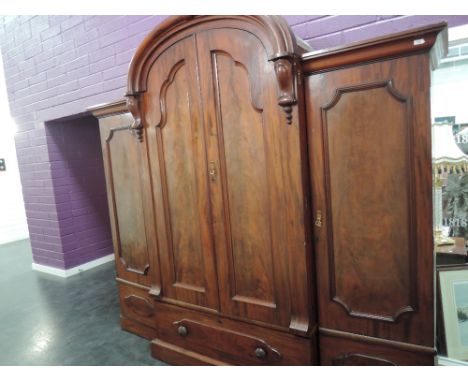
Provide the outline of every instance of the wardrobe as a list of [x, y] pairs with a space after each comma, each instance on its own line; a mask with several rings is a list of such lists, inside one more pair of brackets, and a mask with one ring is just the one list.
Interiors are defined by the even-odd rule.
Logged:
[[130, 63], [126, 100], [89, 109], [99, 120], [120, 299], [122, 328], [151, 340], [151, 355], [173, 365], [425, 365], [434, 364], [434, 263], [432, 229], [430, 86], [430, 71], [446, 48], [446, 24], [440, 24], [330, 50], [314, 52], [291, 32], [285, 20], [278, 16], [178, 16], [167, 19], [143, 40]]

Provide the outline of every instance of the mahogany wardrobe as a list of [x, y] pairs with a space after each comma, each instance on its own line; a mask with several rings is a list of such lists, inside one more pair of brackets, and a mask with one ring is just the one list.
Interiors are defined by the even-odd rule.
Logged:
[[120, 298], [122, 328], [151, 340], [152, 356], [175, 365], [434, 365], [434, 265], [432, 225], [430, 70], [446, 47], [445, 23], [334, 49], [315, 52], [293, 35], [285, 20], [277, 16], [180, 16], [167, 19], [147, 36], [136, 51], [129, 68], [126, 100], [90, 109], [99, 120]]

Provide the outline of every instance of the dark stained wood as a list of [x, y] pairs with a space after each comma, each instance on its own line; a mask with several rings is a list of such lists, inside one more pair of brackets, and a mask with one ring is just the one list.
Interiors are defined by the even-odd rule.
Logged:
[[[304, 49], [298, 46], [285, 21], [279, 17], [249, 16], [205, 16], [201, 17], [176, 17], [163, 24], [144, 41], [133, 58], [129, 73], [129, 86], [126, 106], [119, 103], [93, 109], [93, 113], [100, 118], [102, 135], [114, 128], [111, 139], [113, 146], [102, 149], [116, 152], [114, 166], [109, 159], [106, 170], [113, 207], [114, 237], [117, 249], [127, 242], [138, 245], [118, 252], [124, 271], [118, 271], [124, 325], [140, 333], [139, 322], [150, 327], [165, 313], [153, 312], [150, 298], [205, 312], [218, 317], [237, 317], [238, 338], [217, 328], [228, 343], [258, 341], [249, 334], [243, 334], [242, 327], [251, 325], [250, 330], [294, 332], [302, 336], [315, 338], [313, 278], [308, 269], [312, 262], [307, 244], [310, 236], [307, 215], [308, 191], [304, 114], [298, 111], [303, 107], [302, 89], [297, 86], [297, 62]], [[153, 343], [153, 351], [179, 355], [185, 351], [175, 351], [173, 343], [159, 341], [159, 336]], [[306, 351], [307, 363], [315, 362], [317, 352], [308, 339], [298, 337]], [[242, 357], [235, 355], [229, 363], [241, 363]], [[130, 111], [133, 121], [118, 113]]]
[[124, 114], [128, 112], [125, 98], [117, 101], [103, 104], [96, 105], [88, 108], [87, 111], [97, 118], [109, 117], [110, 116]]
[[195, 352], [187, 350], [181, 347], [160, 340], [156, 338], [151, 343], [151, 353], [153, 357], [166, 362], [172, 365], [189, 366], [227, 366], [230, 365], [215, 358], [211, 358]]
[[421, 28], [417, 28], [343, 46], [334, 47], [329, 49], [315, 51], [303, 54], [301, 62], [303, 73], [307, 75], [316, 72], [333, 70], [342, 67], [352, 65], [361, 65], [369, 62], [424, 52], [428, 52], [432, 48], [431, 62], [435, 67], [442, 56], [447, 55], [448, 45], [447, 23], [443, 22]]
[[413, 344], [405, 342], [401, 342], [362, 335], [330, 329], [320, 328], [319, 331], [320, 335], [331, 337], [343, 338], [351, 341], [358, 342], [364, 342], [370, 344], [389, 346], [400, 350], [426, 354], [435, 355], [435, 351], [434, 347], [429, 347], [418, 345]]
[[[323, 216], [327, 216], [328, 243], [330, 270], [330, 286], [333, 300], [342, 305], [351, 316], [373, 318], [393, 322], [402, 314], [415, 311], [416, 279], [410, 280], [410, 275], [414, 273], [415, 267], [411, 254], [415, 254], [412, 216], [414, 215], [412, 198], [412, 153], [413, 141], [409, 124], [412, 116], [409, 99], [398, 93], [389, 79], [388, 81], [367, 82], [362, 85], [338, 88], [331, 102], [321, 107], [322, 115], [326, 193], [330, 196]], [[378, 178], [379, 169], [385, 169], [383, 179]], [[361, 187], [355, 187], [357, 180]], [[384, 298], [388, 294], [392, 299]]]
[[[207, 83], [202, 89], [202, 98], [206, 101], [204, 111], [209, 160], [217, 174], [216, 180], [210, 180], [211, 199], [222, 311], [237, 316], [289, 326], [292, 320], [289, 306], [291, 302], [287, 271], [286, 257], [288, 240], [304, 240], [304, 228], [298, 227], [289, 238], [283, 224], [289, 213], [292, 221], [301, 222], [303, 212], [302, 199], [288, 205], [285, 201], [288, 178], [284, 176], [284, 167], [288, 162], [297, 166], [289, 176], [296, 179], [300, 176], [300, 163], [296, 155], [290, 158], [285, 156], [285, 145], [292, 139], [286, 136], [285, 124], [279, 124], [282, 115], [275, 102], [275, 81], [273, 64], [268, 64], [265, 51], [257, 38], [245, 32], [222, 29], [201, 33], [198, 38], [201, 83]], [[292, 262], [304, 262], [306, 254], [304, 246], [287, 252]], [[297, 297], [297, 303], [302, 305], [303, 309], [300, 315], [307, 318], [307, 301], [305, 295]], [[302, 273], [302, 277], [294, 281], [302, 284], [302, 290], [306, 289], [306, 274]], [[289, 183], [293, 196], [296, 185], [300, 190], [300, 179], [294, 183]], [[229, 39], [236, 42], [228, 47], [225, 42]]]
[[285, 19], [279, 16], [257, 16], [226, 15], [222, 16], [176, 16], [167, 19], [156, 28], [145, 38], [136, 51], [129, 68], [127, 96], [136, 107], [132, 112], [135, 117], [136, 125], [139, 125], [141, 110], [138, 99], [141, 93], [145, 92], [147, 88], [147, 77], [151, 67], [159, 54], [166, 49], [176, 40], [180, 40], [194, 33], [221, 28], [244, 30], [257, 37], [262, 42], [269, 61], [275, 62], [275, 70], [277, 78], [277, 103], [285, 111], [288, 123], [292, 120], [292, 110], [297, 101], [295, 67], [299, 57], [305, 50], [305, 44], [298, 45], [294, 36]]
[[151, 195], [151, 187], [147, 169], [148, 165], [146, 147], [140, 144], [129, 129], [132, 119], [123, 102], [117, 102], [107, 106], [92, 110], [94, 114], [99, 117], [101, 142], [106, 179], [107, 192], [114, 249], [118, 277], [140, 284], [150, 286], [156, 290], [160, 290], [159, 257], [155, 234], [153, 205]]
[[125, 268], [130, 272], [146, 275], [149, 269], [149, 258], [146, 243], [144, 212], [145, 206], [143, 205], [140, 173], [134, 170], [134, 162], [138, 165], [141, 159], [138, 145], [127, 126], [120, 128], [111, 128], [105, 140], [107, 151], [107, 159], [112, 179], [112, 194], [114, 201], [116, 229], [119, 243], [118, 255]]
[[149, 295], [148, 291], [128, 285], [126, 285], [119, 283], [119, 293], [121, 312], [121, 316], [141, 323], [150, 327], [155, 327], [155, 323], [154, 316], [155, 316], [154, 299]]
[[434, 260], [432, 230], [431, 128], [430, 124], [429, 91], [430, 59], [427, 53], [334, 70], [309, 76], [306, 80], [309, 133], [309, 148], [315, 222], [314, 230], [319, 304], [319, 326], [324, 328], [434, 347]]
[[[168, 304], [158, 302], [155, 309], [159, 312], [156, 316], [158, 335], [158, 340], [166, 342], [183, 349], [231, 364], [238, 365], [299, 365], [316, 364], [316, 355], [310, 344], [310, 340], [305, 338], [232, 320], [228, 318], [222, 318], [178, 307]], [[267, 354], [266, 359], [258, 359], [254, 352], [259, 347], [265, 350]], [[181, 325], [187, 328], [186, 335], [181, 335], [178, 329]], [[173, 364], [180, 364], [176, 360], [164, 358], [162, 359]]]
[[211, 218], [209, 214], [208, 177], [202, 121], [200, 117], [200, 100], [198, 88], [195, 41], [194, 37], [187, 37], [169, 48], [159, 57], [148, 74], [148, 89], [143, 98], [144, 106], [143, 116], [147, 137], [156, 210], [158, 243], [161, 251], [161, 267], [163, 278], [164, 295], [179, 300], [216, 309], [218, 305], [218, 294], [211, 234]]
[[[219, 310], [224, 314], [283, 326], [306, 336], [310, 328], [309, 284], [306, 266], [309, 262], [304, 214], [306, 200], [306, 172], [300, 158], [305, 157], [305, 145], [297, 149], [301, 133], [298, 123], [293, 62], [297, 59], [296, 44], [284, 22], [278, 18], [230, 17], [176, 18], [153, 34], [159, 38], [142, 43], [133, 60], [129, 76], [129, 96], [138, 99], [133, 115], [144, 125], [148, 143], [156, 207], [163, 214], [156, 214], [164, 289], [161, 299], [179, 301]], [[265, 33], [263, 26], [278, 31], [274, 37]], [[215, 299], [217, 286], [220, 294], [219, 308]], [[279, 106], [287, 108], [286, 118]], [[217, 280], [213, 281], [215, 263]], [[178, 281], [178, 275], [183, 275], [185, 280]], [[195, 193], [191, 200], [189, 190]], [[290, 222], [285, 228], [283, 221]]]
[[125, 317], [120, 317], [121, 328], [124, 330], [134, 334], [151, 341], [153, 339], [157, 336], [157, 331], [153, 328], [145, 325], [137, 321], [132, 320]]
[[434, 348], [410, 347], [390, 341], [381, 340], [377, 341], [371, 337], [359, 336], [342, 335], [337, 332], [327, 333], [321, 332], [319, 337], [320, 359], [321, 365], [328, 366], [427, 366], [434, 365], [436, 352]]
[[396, 364], [390, 361], [380, 358], [361, 354], [357, 353], [348, 353], [344, 354], [340, 354], [339, 356], [334, 357], [332, 362], [334, 366], [396, 366]]
[[315, 365], [319, 361], [325, 365], [428, 365], [434, 362], [434, 312], [429, 87], [429, 70], [436, 54], [444, 53], [445, 23], [326, 51], [303, 54], [285, 20], [276, 16], [179, 16], [168, 19], [147, 36], [136, 52], [129, 69], [127, 101], [91, 109], [100, 121], [122, 314], [121, 327], [151, 340], [151, 355], [174, 365]]
[[[197, 305], [190, 304], [183, 301], [176, 300], [162, 296], [158, 296], [158, 301], [164, 302], [178, 307], [185, 308], [198, 312], [201, 312], [210, 314], [214, 314], [218, 317], [223, 318], [227, 318], [231, 317], [231, 315], [208, 308]], [[283, 332], [289, 332], [290, 328], [283, 327], [265, 322], [261, 321], [252, 320], [245, 317], [236, 317], [237, 320], [250, 324], [265, 328]], [[137, 284], [120, 278], [116, 278], [117, 282], [122, 284], [131, 286], [147, 292], [152, 295], [150, 288], [146, 286]], [[309, 338], [313, 336], [317, 328], [316, 326], [309, 328], [308, 334]]]

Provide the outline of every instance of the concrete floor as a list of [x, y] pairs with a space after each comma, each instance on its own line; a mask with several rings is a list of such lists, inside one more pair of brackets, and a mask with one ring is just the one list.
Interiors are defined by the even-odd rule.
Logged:
[[150, 356], [149, 341], [120, 329], [118, 296], [113, 263], [109, 263], [66, 279], [31, 270], [32, 257], [29, 239], [8, 244], [0, 245], [0, 365], [165, 365]]

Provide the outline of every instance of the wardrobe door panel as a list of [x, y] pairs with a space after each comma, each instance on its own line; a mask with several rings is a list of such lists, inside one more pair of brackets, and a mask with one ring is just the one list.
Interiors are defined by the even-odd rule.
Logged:
[[163, 296], [194, 304], [216, 308], [217, 304], [216, 276], [214, 270], [207, 187], [207, 174], [202, 123], [199, 117], [200, 104], [195, 61], [195, 41], [192, 36], [177, 43], [165, 51], [156, 61], [150, 71], [148, 79], [148, 91], [145, 97], [147, 131], [158, 215], [158, 237], [161, 248], [161, 261], [164, 268], [163, 279]]
[[[289, 296], [288, 260], [302, 257], [299, 261], [305, 261], [304, 239], [302, 235], [300, 253], [288, 247], [288, 241], [294, 240], [294, 235], [288, 237], [285, 221], [292, 220], [294, 224], [302, 222], [303, 209], [299, 214], [292, 203], [288, 211], [288, 187], [294, 191], [294, 186], [284, 174], [285, 167], [291, 164], [291, 177], [300, 177], [299, 163], [294, 167], [296, 157], [286, 157], [285, 152], [289, 141], [287, 124], [276, 98], [276, 78], [263, 46], [258, 38], [250, 33], [240, 30], [219, 29], [201, 33], [197, 37], [201, 82], [206, 85], [202, 88], [203, 99], [206, 100], [204, 114], [207, 138], [211, 197], [218, 271], [221, 310], [229, 314], [288, 327], [291, 322], [291, 308]], [[304, 235], [304, 227], [296, 227], [295, 234]], [[297, 134], [297, 124], [289, 129]]]
[[105, 140], [107, 148], [108, 163], [112, 180], [112, 194], [116, 207], [114, 211], [115, 215], [117, 235], [119, 239], [118, 257], [128, 271], [144, 275], [148, 271], [149, 265], [148, 251], [146, 245], [146, 240], [143, 202], [142, 197], [142, 187], [139, 172], [134, 171], [134, 164], [141, 161], [138, 148], [138, 142], [128, 128], [124, 127], [119, 129], [111, 129]]
[[130, 130], [131, 118], [128, 114], [100, 118], [100, 130], [106, 178], [111, 225], [118, 277], [144, 285], [159, 285], [157, 264], [157, 250], [153, 220], [154, 219], [145, 146], [140, 143], [134, 133]]
[[427, 55], [416, 55], [408, 57], [368, 64], [311, 75], [307, 78], [306, 87], [309, 127], [309, 140], [314, 212], [320, 327], [434, 347], [432, 216], [430, 138], [429, 99], [429, 59]]
[[[407, 125], [411, 113], [409, 101], [406, 97], [397, 95], [391, 82], [381, 81], [338, 90], [331, 103], [322, 108], [323, 138], [326, 162], [326, 189], [329, 196], [327, 208], [329, 212], [329, 247], [331, 270], [331, 284], [334, 301], [342, 305], [352, 316], [359, 317], [374, 316], [391, 322], [406, 311], [415, 311], [415, 278], [410, 282], [415, 252], [409, 237], [414, 237], [412, 219], [414, 203], [410, 203], [411, 175], [410, 151], [412, 146], [411, 128]], [[381, 298], [387, 294], [393, 298]], [[360, 187], [355, 187], [358, 179]]]
[[268, 199], [269, 189], [268, 184], [265, 141], [263, 136], [262, 113], [251, 104], [251, 100], [247, 97], [249, 92], [249, 82], [248, 73], [242, 64], [236, 64], [232, 57], [224, 53], [215, 53], [212, 58], [217, 70], [219, 99], [218, 108], [221, 124], [218, 131], [219, 145], [224, 149], [222, 158], [227, 214], [229, 218], [233, 279], [235, 287], [234, 299], [240, 301], [251, 299], [260, 305], [271, 306], [275, 305], [273, 267], [271, 241], [271, 232]]
[[434, 354], [428, 349], [417, 345], [413, 345], [351, 334], [335, 333], [321, 333], [319, 345], [321, 352], [321, 365], [326, 366], [422, 366], [433, 365], [435, 360]]

